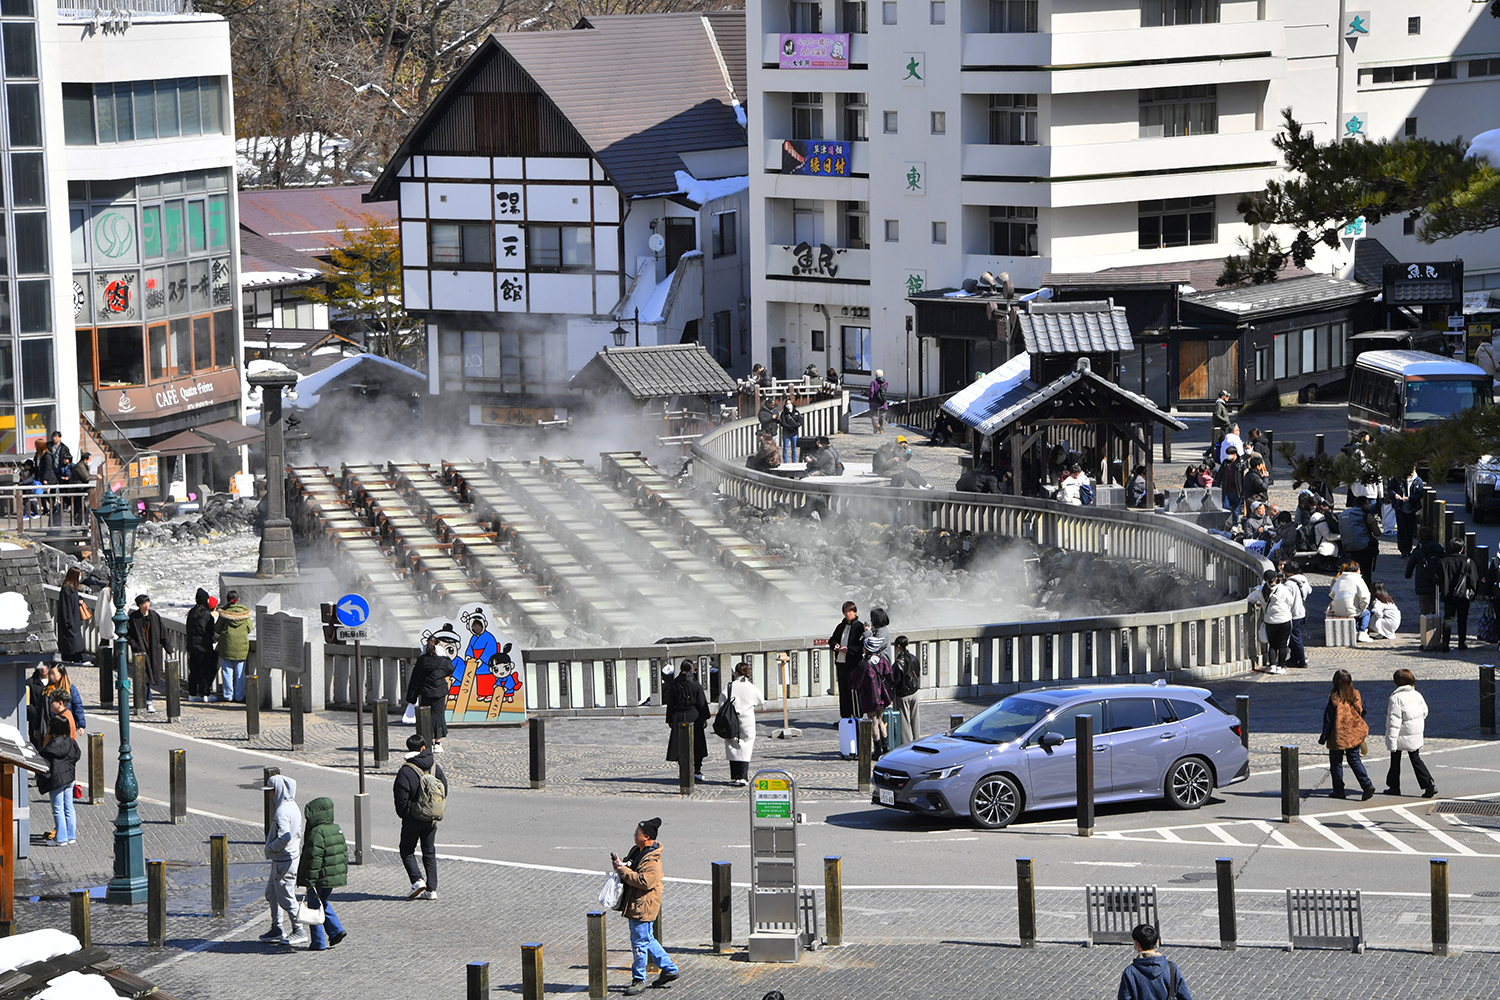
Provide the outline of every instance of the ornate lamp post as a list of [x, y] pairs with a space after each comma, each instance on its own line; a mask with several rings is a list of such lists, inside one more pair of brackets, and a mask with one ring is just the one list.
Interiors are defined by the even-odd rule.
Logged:
[[126, 595], [129, 570], [132, 564], [136, 530], [141, 522], [120, 493], [109, 491], [103, 495], [100, 507], [92, 512], [99, 524], [101, 554], [109, 565], [115, 610], [113, 617], [117, 658], [117, 699], [120, 731], [119, 764], [115, 793], [119, 805], [115, 826], [114, 874], [106, 890], [106, 903], [136, 904], [146, 902], [147, 886], [141, 826], [137, 808], [138, 786], [134, 771], [129, 733], [131, 686], [127, 664], [127, 630]]

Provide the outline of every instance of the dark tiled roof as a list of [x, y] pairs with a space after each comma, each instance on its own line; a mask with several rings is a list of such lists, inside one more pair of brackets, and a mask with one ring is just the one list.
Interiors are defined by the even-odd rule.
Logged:
[[0, 549], [0, 600], [13, 593], [19, 593], [29, 608], [29, 619], [25, 628], [5, 628], [0, 622], [0, 656], [9, 655], [41, 654], [49, 658], [57, 650], [50, 603], [43, 589], [43, 575], [37, 551], [25, 542], [7, 542], [21, 547]]
[[1041, 283], [1043, 287], [1094, 289], [1169, 287], [1177, 285], [1191, 284], [1192, 271], [1185, 267], [1165, 267], [1135, 270], [1113, 269], [1097, 272], [1075, 273], [1047, 273], [1042, 276]]
[[[1188, 276], [1187, 284], [1199, 291], [1210, 291], [1217, 287], [1217, 280], [1223, 270], [1224, 258], [1209, 258], [1163, 265], [1158, 264], [1121, 266], [1098, 272], [1099, 276], [1117, 276], [1134, 284], [1140, 275], [1153, 276], [1171, 272], [1186, 271]], [[1315, 272], [1289, 264], [1280, 272], [1280, 280], [1311, 275]]]
[[744, 13], [736, 11], [718, 13], [710, 23], [700, 14], [615, 15], [588, 18], [594, 29], [508, 33], [492, 36], [520, 64], [574, 126], [627, 197], [677, 191], [675, 171], [686, 169], [677, 152], [746, 146], [747, 135], [736, 119], [730, 82], [724, 77], [732, 51], [738, 53], [738, 66], [728, 77], [744, 81]]
[[1081, 353], [1133, 350], [1134, 346], [1124, 307], [1114, 307], [1110, 301], [1087, 301], [1052, 303], [1035, 301], [1028, 304], [1028, 310], [1018, 316], [1027, 351], [1034, 354]]
[[717, 395], [734, 393], [737, 384], [700, 343], [648, 347], [608, 349], [597, 354], [570, 380], [570, 388], [600, 391], [623, 391], [636, 400], [660, 399], [678, 395]]
[[1182, 306], [1240, 319], [1259, 318], [1288, 313], [1309, 312], [1352, 304], [1372, 298], [1380, 291], [1355, 281], [1323, 275], [1314, 275], [1281, 280], [1261, 285], [1242, 286], [1201, 292], [1181, 297]]
[[274, 274], [296, 272], [322, 273], [320, 263], [315, 257], [292, 249], [284, 244], [260, 235], [242, 225], [240, 229], [241, 269], [242, 273], [263, 273]]
[[1364, 284], [1379, 289], [1383, 288], [1383, 268], [1386, 263], [1399, 263], [1399, 259], [1386, 248], [1379, 240], [1372, 237], [1367, 237], [1355, 242], [1354, 255], [1353, 277]]
[[983, 411], [958, 416], [960, 420], [986, 436], [993, 435], [1045, 405], [1051, 413], [1053, 402], [1068, 400], [1071, 396], [1084, 405], [1093, 405], [1097, 395], [1102, 394], [1129, 411], [1133, 420], [1158, 422], [1178, 430], [1186, 430], [1188, 426], [1159, 408], [1144, 396], [1131, 392], [1083, 367], [1072, 371], [1039, 388], [1028, 379], [1006, 393], [990, 401]]
[[300, 253], [319, 255], [342, 243], [337, 224], [343, 222], [356, 234], [365, 228], [364, 214], [371, 214], [388, 221], [395, 221], [396, 206], [362, 202], [363, 197], [370, 189], [369, 185], [333, 187], [247, 190], [237, 193], [241, 228], [249, 230]]

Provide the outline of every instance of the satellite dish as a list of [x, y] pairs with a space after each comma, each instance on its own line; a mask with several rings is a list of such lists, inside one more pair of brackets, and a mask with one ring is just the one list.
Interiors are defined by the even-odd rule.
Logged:
[[665, 243], [664, 237], [658, 233], [653, 233], [648, 240], [648, 247], [654, 253], [659, 253], [664, 249]]

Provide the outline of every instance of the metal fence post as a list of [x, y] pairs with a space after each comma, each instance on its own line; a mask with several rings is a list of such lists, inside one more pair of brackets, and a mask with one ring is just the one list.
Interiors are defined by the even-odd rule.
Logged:
[[868, 793], [872, 785], [872, 763], [873, 721], [861, 718], [857, 723], [858, 788], [860, 793]]
[[259, 679], [256, 671], [247, 670], [245, 678], [245, 712], [247, 736], [252, 737], [258, 737], [260, 733], [260, 700]]
[[181, 716], [181, 691], [180, 666], [174, 662], [167, 662], [164, 655], [163, 661], [167, 722], [175, 722]]
[[90, 905], [91, 901], [89, 889], [77, 889], [70, 892], [71, 933], [84, 949], [92, 946]]
[[1430, 862], [1432, 949], [1433, 956], [1445, 956], [1449, 955], [1450, 927], [1448, 861], [1444, 858], [1433, 858]]
[[355, 817], [355, 837], [354, 850], [351, 862], [358, 865], [364, 865], [372, 830], [371, 800], [368, 792], [355, 793], [354, 813]]
[[430, 706], [418, 706], [415, 711], [416, 727], [416, 732], [423, 737], [423, 741], [429, 748], [433, 745], [434, 733], [431, 716], [432, 710]]
[[963, 715], [959, 714], [950, 714], [949, 719], [949, 727], [950, 731], [957, 728], [959, 726], [965, 721]]
[[1487, 735], [1496, 735], [1496, 665], [1482, 665], [1479, 669], [1479, 720], [1481, 733]]
[[530, 751], [529, 768], [530, 786], [534, 789], [541, 789], [545, 787], [546, 775], [545, 742], [545, 719], [536, 716], [528, 722]]
[[1249, 707], [1250, 699], [1248, 695], [1237, 695], [1236, 700], [1236, 714], [1240, 724], [1242, 745], [1248, 750], [1250, 741], [1249, 716]]
[[521, 990], [522, 1000], [542, 1000], [545, 987], [543, 975], [543, 945], [539, 943], [526, 943], [521, 946], [522, 956], [522, 986]]
[[1024, 948], [1035, 948], [1037, 934], [1037, 920], [1033, 858], [1016, 858], [1018, 904], [1018, 918], [1020, 946]]
[[291, 687], [290, 723], [290, 744], [292, 750], [300, 750], [304, 742], [304, 709], [301, 684], [296, 684]]
[[712, 922], [712, 942], [715, 953], [723, 953], [732, 949], [733, 944], [732, 923], [733, 908], [732, 901], [731, 862], [713, 862], [711, 866]]
[[104, 766], [104, 734], [95, 732], [88, 735], [89, 759], [89, 803], [96, 805], [103, 803], [106, 788]]
[[227, 834], [215, 834], [210, 836], [211, 890], [211, 912], [214, 917], [224, 917], [228, 911], [229, 889], [227, 847]]
[[104, 709], [112, 709], [114, 705], [115, 689], [115, 658], [112, 641], [102, 639], [95, 654], [98, 661], [100, 705]]
[[147, 884], [148, 894], [147, 907], [148, 927], [147, 931], [148, 945], [153, 948], [163, 946], [165, 938], [166, 908], [166, 877], [165, 860], [147, 860]]
[[1075, 719], [1076, 747], [1075, 757], [1078, 836], [1090, 837], [1093, 831], [1095, 814], [1094, 805], [1094, 785], [1095, 773], [1093, 737], [1093, 718], [1089, 715], [1080, 715]]
[[607, 992], [607, 969], [605, 927], [605, 914], [601, 911], [592, 911], [587, 914], [588, 986], [588, 995], [595, 1000], [606, 997]]
[[1217, 889], [1221, 950], [1234, 951], [1237, 947], [1237, 920], [1234, 877], [1231, 858], [1217, 858], [1216, 863]]
[[1281, 802], [1283, 822], [1289, 822], [1300, 813], [1300, 792], [1299, 747], [1282, 745], [1281, 750]]
[[827, 944], [831, 946], [842, 945], [842, 926], [843, 922], [842, 901], [842, 869], [840, 856], [826, 856], [824, 860], [825, 886], [825, 921]]
[[466, 964], [466, 1000], [490, 1000], [489, 961], [477, 961]]
[[688, 796], [693, 792], [696, 762], [694, 758], [695, 754], [694, 723], [683, 723], [677, 727], [677, 741], [679, 772], [679, 790], [681, 795]]
[[264, 835], [268, 836], [272, 827], [272, 820], [274, 812], [274, 794], [269, 785], [270, 778], [281, 773], [278, 767], [264, 767], [262, 787], [263, 791], [264, 821]]
[[376, 767], [385, 764], [389, 757], [388, 705], [383, 699], [373, 704], [372, 715], [372, 739], [373, 757]]
[[185, 749], [172, 749], [169, 758], [170, 814], [172, 824], [179, 825], [186, 822], [187, 810], [187, 762]]

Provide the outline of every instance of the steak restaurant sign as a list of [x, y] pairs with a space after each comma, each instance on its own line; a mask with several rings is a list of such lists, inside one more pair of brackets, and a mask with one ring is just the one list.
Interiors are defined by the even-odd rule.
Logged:
[[235, 368], [220, 371], [208, 372], [153, 385], [102, 389], [98, 395], [116, 419], [132, 420], [200, 409], [222, 401], [238, 398], [240, 391], [239, 375]]

